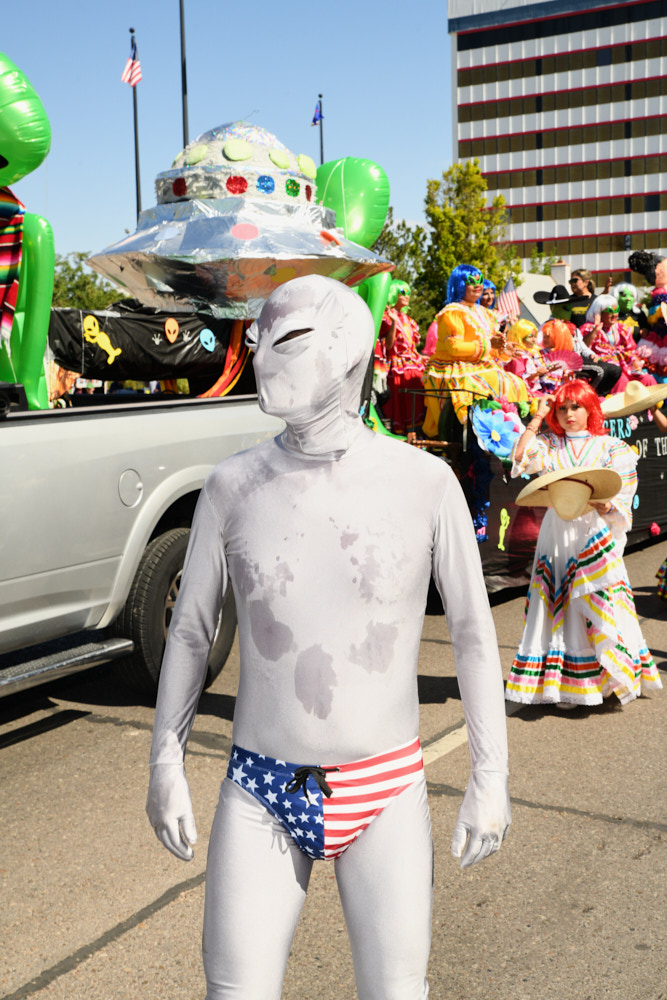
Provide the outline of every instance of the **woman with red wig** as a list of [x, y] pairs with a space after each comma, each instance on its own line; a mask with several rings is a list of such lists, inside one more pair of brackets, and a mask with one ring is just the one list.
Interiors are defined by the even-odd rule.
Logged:
[[[632, 516], [632, 502], [637, 484], [637, 455], [626, 443], [607, 434], [597, 394], [587, 382], [576, 380], [562, 385], [553, 397], [544, 397], [514, 449], [512, 477], [535, 473], [541, 474], [580, 467], [612, 467], [622, 478], [622, 488], [612, 500], [591, 502], [584, 515], [563, 521], [552, 507], [546, 511], [539, 533], [528, 596], [524, 633], [507, 682], [506, 699], [524, 703], [569, 706], [598, 704], [613, 692], [623, 705], [641, 694], [642, 686], [659, 688], [663, 686], [638, 624], [634, 602], [622, 555]], [[546, 433], [539, 433], [543, 418], [547, 425]]]

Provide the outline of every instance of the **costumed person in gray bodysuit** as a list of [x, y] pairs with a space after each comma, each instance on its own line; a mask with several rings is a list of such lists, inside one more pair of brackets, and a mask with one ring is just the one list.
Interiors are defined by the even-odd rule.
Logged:
[[276, 439], [224, 460], [208, 478], [200, 495], [161, 672], [153, 738], [147, 811], [159, 840], [180, 859], [191, 860], [197, 834], [183, 761], [225, 589], [231, 582], [237, 605], [241, 669], [233, 726], [233, 750], [211, 833], [207, 871], [203, 945], [208, 1000], [278, 1000], [292, 940], [315, 857], [332, 858], [352, 950], [358, 995], [361, 1000], [423, 1000], [429, 991], [425, 976], [430, 944], [432, 880], [432, 838], [418, 732], [417, 659], [429, 581], [432, 573], [445, 606], [469, 737], [471, 775], [454, 830], [452, 850], [464, 868], [498, 850], [510, 824], [504, 694], [495, 634], [470, 515], [457, 480], [445, 462], [366, 428], [359, 415], [360, 391], [373, 346], [373, 320], [359, 295], [332, 279], [311, 276], [293, 280], [273, 292], [249, 332], [262, 410], [285, 419], [286, 429]]

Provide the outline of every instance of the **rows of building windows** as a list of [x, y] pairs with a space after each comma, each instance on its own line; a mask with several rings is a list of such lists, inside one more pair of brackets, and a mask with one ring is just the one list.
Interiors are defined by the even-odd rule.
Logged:
[[457, 83], [459, 88], [484, 85], [512, 80], [566, 73], [570, 71], [579, 71], [596, 67], [642, 61], [653, 58], [663, 58], [667, 53], [667, 39], [662, 37], [637, 42], [562, 53], [554, 55], [474, 67], [458, 70]]
[[[647, 292], [646, 280], [643, 276], [629, 270], [622, 270], [606, 268], [599, 270], [592, 269], [593, 281], [598, 288], [602, 288], [605, 284], [608, 276], [611, 275], [613, 285], [623, 282], [635, 285]], [[640, 296], [640, 302], [642, 301]]]
[[581, 37], [598, 29], [617, 26], [649, 20], [667, 15], [667, 0], [647, 0], [643, 2], [619, 5], [614, 7], [591, 10], [584, 12], [575, 11], [570, 14], [479, 30], [458, 33], [457, 46], [459, 51], [483, 48], [496, 45], [513, 44], [533, 39], [547, 38], [572, 32]]
[[667, 193], [651, 193], [653, 194], [621, 197], [592, 198], [584, 200], [565, 201], [519, 206], [513, 206], [508, 209], [508, 221], [512, 224], [518, 224], [570, 219], [589, 218], [667, 210]]
[[594, 107], [605, 104], [634, 100], [640, 100], [667, 95], [667, 76], [622, 83], [558, 91], [513, 98], [486, 101], [458, 106], [458, 123], [476, 122], [489, 119], [562, 110], [583, 107]]
[[529, 258], [533, 252], [552, 256], [559, 256], [565, 259], [583, 258], [598, 253], [626, 252], [634, 250], [657, 250], [667, 247], [667, 230], [657, 230], [650, 232], [639, 232], [556, 238], [540, 240], [510, 241], [519, 257]]
[[621, 177], [656, 175], [667, 169], [667, 158], [664, 153], [645, 157], [641, 156], [623, 159], [595, 161], [549, 167], [488, 173], [484, 175], [487, 182], [487, 189], [505, 191], [527, 187], [575, 183]]
[[610, 142], [667, 134], [667, 116], [657, 116], [649, 118], [643, 118], [583, 126], [579, 126], [535, 132], [518, 133], [511, 135], [493, 136], [479, 139], [459, 140], [458, 155], [460, 159], [472, 157], [495, 156], [507, 153], [583, 145], [599, 142]]

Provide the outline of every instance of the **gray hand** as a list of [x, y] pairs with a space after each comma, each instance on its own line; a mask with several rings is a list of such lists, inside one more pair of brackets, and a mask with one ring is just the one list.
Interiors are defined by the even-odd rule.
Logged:
[[499, 850], [501, 844], [507, 835], [511, 821], [511, 811], [509, 798], [508, 777], [504, 772], [480, 771], [472, 771], [455, 826], [452, 843], [452, 853], [454, 857], [461, 858], [461, 867], [465, 868], [473, 865]]
[[189, 788], [183, 764], [156, 764], [150, 766], [150, 779], [146, 807], [147, 815], [156, 835], [162, 844], [179, 859], [190, 861], [195, 855], [190, 845], [196, 843], [197, 835]]

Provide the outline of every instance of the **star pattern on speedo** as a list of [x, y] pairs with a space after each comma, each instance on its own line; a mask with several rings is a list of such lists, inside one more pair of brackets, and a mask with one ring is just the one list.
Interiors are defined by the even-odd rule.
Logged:
[[296, 792], [287, 792], [287, 786], [293, 779], [296, 766], [284, 761], [249, 752], [233, 746], [228, 769], [228, 777], [239, 786], [261, 802], [287, 829], [300, 848], [312, 858], [324, 858], [324, 829], [323, 796], [313, 779], [309, 777], [308, 782], [314, 786], [300, 789]]

